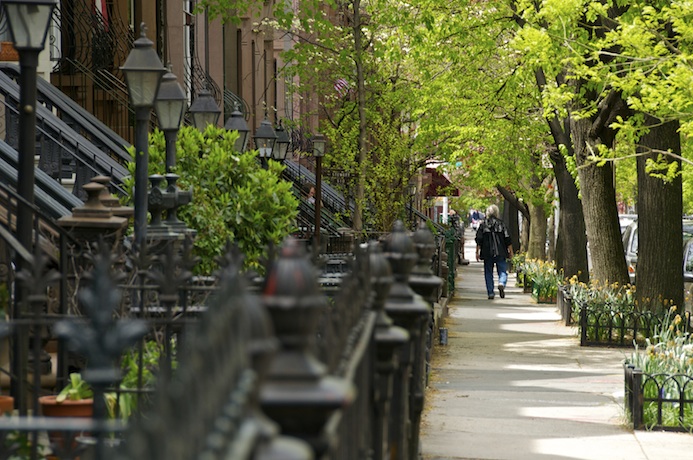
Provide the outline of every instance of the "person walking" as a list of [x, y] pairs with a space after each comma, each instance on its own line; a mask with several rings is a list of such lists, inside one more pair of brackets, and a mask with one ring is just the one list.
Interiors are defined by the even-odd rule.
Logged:
[[494, 265], [497, 269], [498, 277], [498, 288], [501, 299], [505, 297], [505, 286], [507, 282], [507, 258], [513, 257], [513, 251], [511, 238], [505, 225], [499, 218], [499, 208], [495, 205], [491, 205], [486, 209], [485, 219], [480, 224], [477, 230], [475, 239], [476, 243], [476, 261], [483, 260], [486, 289], [487, 289], [488, 299], [494, 299], [494, 277], [493, 273]]

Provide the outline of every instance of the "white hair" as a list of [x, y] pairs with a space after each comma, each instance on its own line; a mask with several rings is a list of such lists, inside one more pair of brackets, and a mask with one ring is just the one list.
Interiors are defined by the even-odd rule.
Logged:
[[499, 218], [499, 208], [495, 204], [491, 204], [486, 210], [486, 218], [488, 218], [492, 216], [496, 218]]

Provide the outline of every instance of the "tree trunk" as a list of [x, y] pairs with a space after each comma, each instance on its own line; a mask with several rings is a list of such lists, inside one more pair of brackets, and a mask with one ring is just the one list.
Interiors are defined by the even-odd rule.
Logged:
[[555, 262], [556, 250], [556, 227], [555, 223], [556, 219], [555, 215], [551, 214], [548, 219], [547, 234], [547, 260]]
[[515, 206], [512, 201], [505, 199], [503, 209], [503, 221], [505, 222], [512, 241], [513, 251], [516, 252], [520, 252], [519, 219], [518, 209]]
[[352, 224], [355, 231], [359, 232], [363, 230], [363, 208], [365, 204], [366, 162], [366, 148], [367, 130], [365, 90], [365, 80], [363, 66], [363, 59], [362, 28], [360, 12], [360, 0], [355, 0], [353, 6], [354, 15], [353, 20], [354, 55], [357, 83], [357, 90], [359, 121], [358, 152], [357, 161], [358, 165], [357, 180], [355, 195], [355, 208], [352, 220]]
[[594, 129], [592, 120], [584, 118], [579, 120], [574, 120], [572, 125], [573, 141], [582, 197], [583, 210], [592, 264], [592, 279], [597, 280], [601, 283], [612, 283], [627, 284], [629, 279], [622, 246], [613, 179], [613, 170], [611, 164], [598, 166], [587, 158], [597, 151], [599, 140], [589, 136]]
[[530, 222], [528, 218], [523, 215], [522, 218], [522, 225], [520, 239], [520, 247], [522, 251], [526, 252], [528, 251], [530, 236]]
[[[681, 177], [677, 176], [670, 182], [666, 183], [662, 179], [652, 176], [646, 172], [646, 163], [648, 159], [656, 160], [659, 154], [650, 152], [650, 149], [668, 150], [680, 156], [681, 151], [680, 136], [678, 132], [679, 125], [677, 121], [660, 124], [659, 120], [646, 116], [646, 124], [651, 127], [649, 132], [641, 137], [638, 152], [643, 154], [637, 157], [638, 191], [638, 260], [636, 269], [637, 297], [639, 305], [644, 308], [653, 308], [661, 304], [683, 306], [683, 287], [682, 184]], [[679, 172], [681, 167], [680, 160], [664, 154], [664, 159], [669, 163], [678, 163]]]
[[574, 179], [567, 169], [565, 159], [559, 151], [551, 156], [559, 197], [559, 216], [556, 255], [556, 266], [563, 271], [565, 277], [569, 278], [576, 275], [580, 281], [585, 283], [589, 281], [589, 275], [587, 249], [587, 237], [582, 206]]
[[[570, 118], [560, 120], [556, 113], [556, 117], [546, 119], [553, 138], [556, 149], [550, 156], [559, 193], [559, 230], [557, 240], [557, 267], [563, 270], [564, 276], [569, 277], [576, 275], [580, 281], [585, 282], [589, 281], [589, 272], [587, 248], [587, 237], [583, 211], [578, 189], [572, 176], [568, 170], [561, 150], [561, 146], [567, 150], [569, 155], [574, 155], [574, 144], [570, 134]], [[538, 86], [541, 92], [546, 86], [546, 78], [542, 69], [536, 69], [535, 76]]]
[[529, 206], [531, 222], [529, 230], [529, 241], [527, 253], [527, 259], [533, 259], [546, 260], [546, 246], [547, 222], [546, 213], [542, 205], [534, 205], [530, 203]]
[[527, 247], [526, 244], [521, 244], [520, 235], [520, 225], [518, 212], [525, 218], [529, 218], [529, 211], [526, 204], [518, 199], [514, 193], [504, 187], [499, 185], [496, 188], [504, 199], [503, 219], [507, 226], [511, 237], [514, 252], [521, 252]]

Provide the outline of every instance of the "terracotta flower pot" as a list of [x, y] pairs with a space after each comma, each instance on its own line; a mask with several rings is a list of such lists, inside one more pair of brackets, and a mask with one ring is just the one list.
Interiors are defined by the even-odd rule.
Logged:
[[39, 397], [39, 402], [43, 415], [49, 417], [91, 417], [93, 414], [93, 399], [87, 399], [74, 401], [70, 400], [66, 400], [60, 403], [56, 402], [56, 395], [51, 395], [47, 396]]
[[[92, 417], [93, 413], [93, 399], [74, 400], [68, 400], [58, 403], [55, 395], [44, 396], [39, 398], [39, 403], [42, 415], [48, 417], [80, 417], [85, 418]], [[49, 432], [48, 434], [51, 445], [64, 447], [63, 433], [59, 432]], [[73, 437], [72, 444], [72, 449], [76, 448], [77, 444]], [[79, 436], [79, 433], [75, 433], [75, 436]], [[83, 435], [89, 435], [89, 433], [83, 433]]]
[[14, 407], [14, 401], [13, 397], [5, 395], [0, 395], [0, 417], [4, 414], [12, 414]]

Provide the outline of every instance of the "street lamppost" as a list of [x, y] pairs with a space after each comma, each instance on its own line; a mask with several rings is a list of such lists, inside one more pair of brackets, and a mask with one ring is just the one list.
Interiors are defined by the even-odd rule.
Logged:
[[163, 75], [157, 96], [154, 105], [158, 120], [159, 127], [164, 133], [166, 148], [166, 173], [171, 173], [176, 163], [176, 138], [182, 122], [185, 113], [187, 102], [187, 98], [176, 77], [172, 72], [170, 66], [167, 73]]
[[276, 137], [275, 147], [272, 152], [272, 158], [277, 161], [283, 162], [287, 156], [290, 143], [290, 139], [287, 133], [280, 122], [275, 130], [277, 138]]
[[152, 108], [160, 85], [161, 79], [166, 70], [153, 47], [153, 42], [146, 37], [146, 27], [143, 22], [140, 27], [141, 35], [134, 43], [134, 47], [130, 52], [124, 64], [121, 68], [125, 75], [131, 105], [135, 110], [136, 117], [135, 132], [135, 153], [134, 224], [134, 237], [136, 246], [141, 250], [146, 240], [148, 172], [148, 125]]
[[322, 157], [324, 156], [326, 148], [326, 143], [325, 139], [321, 134], [317, 133], [314, 137], [312, 142], [313, 144], [313, 155], [315, 158], [316, 163], [315, 170], [316, 181], [315, 208], [315, 244], [320, 245], [321, 210], [321, 204], [322, 188], [321, 184], [322, 168]]
[[246, 120], [240, 110], [238, 103], [234, 103], [234, 109], [224, 126], [228, 131], [238, 131], [239, 136], [234, 145], [235, 150], [238, 152], [243, 152], [246, 150], [249, 130]]
[[215, 126], [221, 113], [221, 110], [212, 95], [209, 89], [202, 89], [190, 106], [189, 111], [192, 117], [193, 124], [198, 130], [203, 131], [205, 130], [208, 124]]
[[265, 119], [261, 122], [260, 126], [256, 131], [254, 137], [255, 148], [258, 150], [263, 168], [267, 169], [267, 160], [271, 157], [274, 146], [277, 139], [277, 135], [272, 127], [272, 125], [266, 116]]
[[28, 251], [32, 252], [33, 213], [31, 207], [34, 201], [34, 160], [36, 145], [36, 114], [37, 76], [38, 56], [43, 49], [51, 15], [56, 4], [54, 0], [4, 0], [0, 3], [4, 9], [13, 43], [19, 54], [20, 69], [19, 128], [18, 153], [19, 151], [17, 191], [26, 202], [18, 205], [17, 216], [17, 238]]
[[[0, 4], [4, 11], [13, 43], [19, 54], [20, 74], [20, 89], [18, 121], [19, 127], [17, 193], [26, 202], [17, 204], [17, 214], [16, 229], [18, 240], [28, 252], [32, 252], [32, 244], [34, 189], [34, 158], [36, 150], [36, 117], [37, 75], [38, 57], [44, 46], [49, 24], [55, 4], [55, 0], [2, 0]], [[24, 382], [27, 376], [28, 349], [34, 349], [36, 359], [39, 354], [34, 345], [30, 343], [27, 332], [23, 329], [17, 334], [15, 349], [17, 353], [12, 354], [11, 371], [16, 377], [11, 380], [11, 393], [15, 397], [20, 414], [26, 415], [28, 409]], [[12, 315], [14, 319], [22, 319], [22, 306], [27, 298], [24, 289], [17, 289], [15, 296], [15, 302]], [[19, 257], [17, 263], [18, 270], [24, 269], [25, 262]], [[37, 374], [40, 366], [37, 360], [33, 373]]]

